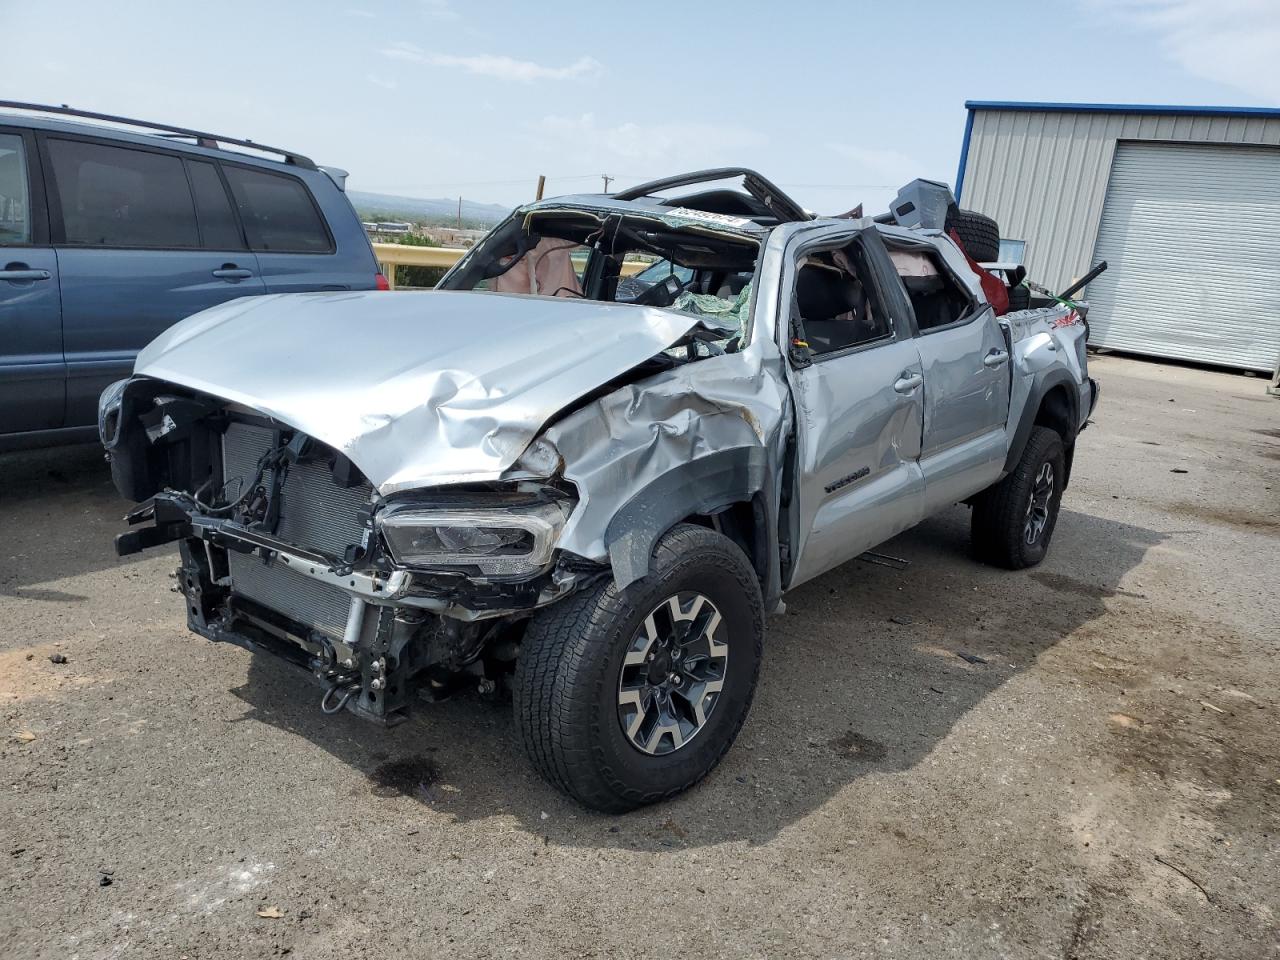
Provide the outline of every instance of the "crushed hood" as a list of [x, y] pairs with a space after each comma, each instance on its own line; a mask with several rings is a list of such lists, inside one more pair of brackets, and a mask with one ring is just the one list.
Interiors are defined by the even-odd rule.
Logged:
[[663, 309], [583, 301], [469, 292], [386, 293], [374, 291], [263, 296], [236, 300], [190, 316], [150, 343], [138, 356], [134, 373], [180, 385], [256, 409], [345, 453], [383, 495], [420, 486], [493, 480], [513, 464], [549, 418], [584, 395], [670, 346], [698, 323], [697, 317]]

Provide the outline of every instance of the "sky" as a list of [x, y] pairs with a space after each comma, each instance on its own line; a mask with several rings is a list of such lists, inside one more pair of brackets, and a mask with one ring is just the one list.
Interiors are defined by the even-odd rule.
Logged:
[[539, 173], [548, 177], [547, 195], [602, 190], [602, 174], [613, 177], [611, 189], [685, 170], [728, 165], [755, 168], [818, 213], [840, 213], [862, 201], [868, 213], [883, 211], [898, 186], [917, 176], [954, 181], [969, 99], [1264, 106], [1280, 105], [1280, 0], [1120, 0], [858, 3], [655, 0], [634, 4], [438, 0], [218, 3], [47, 2], [38, 18], [22, 0], [0, 0], [4, 53], [0, 60], [0, 96], [157, 120], [281, 146], [351, 171], [351, 189], [419, 197], [457, 197], [513, 205], [532, 197]]

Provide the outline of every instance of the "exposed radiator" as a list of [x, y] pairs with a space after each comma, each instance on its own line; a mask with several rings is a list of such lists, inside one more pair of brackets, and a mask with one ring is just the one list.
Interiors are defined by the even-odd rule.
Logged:
[[[303, 462], [290, 466], [283, 488], [279, 524], [275, 536], [299, 546], [309, 547], [341, 559], [348, 545], [363, 543], [364, 532], [357, 515], [371, 501], [372, 489], [367, 482], [347, 489], [334, 483], [329, 469], [324, 462]], [[253, 478], [259, 460], [272, 446], [273, 433], [270, 429], [236, 422], [229, 427], [223, 438], [224, 479], [228, 495], [234, 499]], [[263, 482], [269, 487], [271, 478], [268, 471]]]
[[279, 561], [266, 566], [257, 555], [229, 551], [229, 564], [233, 593], [254, 601], [297, 622], [314, 628], [334, 639], [342, 639], [349, 609], [350, 595], [339, 588], [294, 572]]
[[[371, 501], [372, 487], [366, 483], [348, 489], [333, 483], [331, 471], [324, 462], [305, 462], [291, 465], [283, 485], [279, 524], [275, 536], [292, 544], [341, 558], [349, 545], [363, 543], [365, 530], [357, 515]], [[337, 639], [343, 635], [351, 596], [344, 591], [298, 573], [278, 562], [266, 566], [257, 555], [228, 552], [233, 592]], [[228, 496], [235, 498], [254, 477], [259, 460], [272, 446], [273, 432], [265, 427], [238, 423], [230, 425], [223, 439], [224, 479]], [[264, 474], [263, 483], [270, 488], [271, 472]]]

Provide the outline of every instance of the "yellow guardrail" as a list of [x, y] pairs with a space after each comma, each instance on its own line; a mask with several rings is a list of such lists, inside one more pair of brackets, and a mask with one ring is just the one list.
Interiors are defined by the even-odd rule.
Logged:
[[[464, 248], [426, 247], [392, 243], [374, 242], [372, 246], [383, 273], [392, 289], [396, 289], [395, 267], [400, 265], [447, 268], [453, 266], [468, 250]], [[621, 270], [623, 276], [630, 276], [640, 272], [652, 264], [642, 261], [628, 261], [623, 263]]]

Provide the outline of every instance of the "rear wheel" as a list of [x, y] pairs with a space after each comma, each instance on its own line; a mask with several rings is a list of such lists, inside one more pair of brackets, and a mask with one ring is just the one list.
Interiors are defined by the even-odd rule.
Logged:
[[609, 812], [621, 812], [668, 797], [693, 785], [714, 768], [734, 740], [744, 720], [754, 692], [763, 648], [763, 605], [756, 575], [744, 554], [732, 541], [707, 528], [683, 524], [664, 536], [655, 549], [650, 575], [621, 591], [609, 580], [542, 611], [531, 620], [516, 664], [514, 713], [526, 753], [547, 780], [588, 807]]
[[971, 542], [976, 557], [985, 562], [1011, 569], [1020, 569], [1036, 565], [1045, 557], [1055, 527], [1065, 482], [1065, 454], [1062, 440], [1057, 431], [1037, 425], [1033, 430], [1017, 466], [999, 483], [980, 494], [974, 503], [971, 521]]

